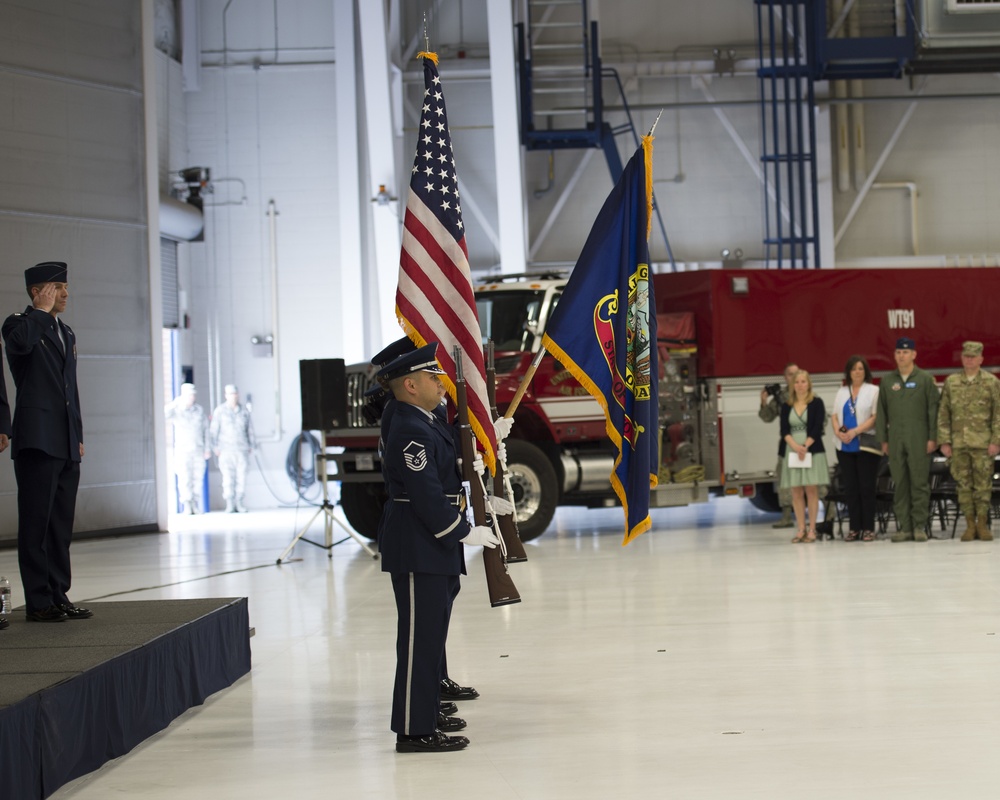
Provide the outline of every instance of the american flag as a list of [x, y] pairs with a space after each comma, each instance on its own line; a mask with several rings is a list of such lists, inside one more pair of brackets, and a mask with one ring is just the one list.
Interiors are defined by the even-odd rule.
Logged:
[[415, 156], [406, 206], [400, 267], [396, 298], [396, 314], [407, 335], [419, 345], [432, 341], [439, 342], [437, 357], [446, 374], [442, 378], [453, 401], [456, 397], [454, 347], [459, 346], [467, 389], [470, 423], [484, 452], [484, 460], [493, 470], [496, 441], [487, 396], [482, 340], [471, 279], [455, 164], [435, 53], [422, 53], [425, 87]]

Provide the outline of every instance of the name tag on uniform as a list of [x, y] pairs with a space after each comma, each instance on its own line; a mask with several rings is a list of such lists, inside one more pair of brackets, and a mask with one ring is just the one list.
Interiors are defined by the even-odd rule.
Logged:
[[914, 382], [910, 381], [905, 384], [906, 389], [907, 388], [916, 388], [917, 384]]

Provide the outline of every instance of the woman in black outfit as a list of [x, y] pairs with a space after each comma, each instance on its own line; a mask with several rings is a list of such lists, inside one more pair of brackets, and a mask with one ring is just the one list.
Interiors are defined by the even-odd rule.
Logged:
[[861, 434], [871, 434], [875, 425], [879, 389], [873, 383], [869, 366], [863, 357], [855, 355], [849, 358], [845, 367], [845, 385], [838, 390], [831, 414], [831, 421], [835, 437], [840, 473], [850, 520], [850, 531], [845, 537], [845, 541], [874, 541], [877, 474], [882, 455], [874, 442], [864, 442]]

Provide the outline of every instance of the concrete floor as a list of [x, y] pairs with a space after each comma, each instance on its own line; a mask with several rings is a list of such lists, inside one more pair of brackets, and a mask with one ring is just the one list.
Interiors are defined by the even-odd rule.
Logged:
[[[654, 512], [654, 529], [623, 549], [621, 510], [561, 509], [550, 531], [527, 547], [530, 561], [510, 567], [524, 602], [498, 609], [489, 608], [479, 552], [469, 550], [470, 574], [455, 607], [448, 651], [452, 677], [477, 687], [483, 696], [460, 706], [472, 744], [462, 753], [396, 755], [388, 721], [393, 665], [394, 607], [388, 579], [352, 539], [327, 552], [302, 543], [283, 566], [274, 562], [312, 511], [291, 509], [172, 519], [171, 532], [75, 544], [73, 600], [247, 596], [254, 628], [252, 673], [123, 757], [59, 790], [56, 799], [103, 800], [113, 796], [153, 798], [437, 798], [463, 795], [484, 800], [607, 800], [611, 798], [995, 798], [1000, 777], [994, 752], [1000, 731], [1000, 573], [995, 542], [789, 544], [792, 531], [771, 529], [773, 519], [735, 498], [696, 507]], [[21, 603], [14, 551], [0, 551], [0, 572], [13, 579], [16, 605]], [[323, 539], [318, 522], [310, 537]]]

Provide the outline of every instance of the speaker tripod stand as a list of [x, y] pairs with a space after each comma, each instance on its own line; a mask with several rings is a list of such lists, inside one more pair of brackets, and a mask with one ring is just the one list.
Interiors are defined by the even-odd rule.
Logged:
[[[366, 551], [374, 559], [378, 559], [378, 553], [353, 530], [334, 515], [335, 504], [330, 502], [328, 490], [329, 477], [327, 471], [327, 461], [332, 459], [324, 452], [316, 455], [317, 469], [321, 476], [323, 502], [310, 519], [297, 533], [275, 563], [280, 566], [300, 540], [312, 545], [327, 550], [329, 558], [332, 558], [333, 538], [333, 527], [334, 523], [338, 525]], [[324, 544], [305, 537], [306, 533], [321, 514], [324, 518]], [[326, 440], [326, 433], [323, 431], [324, 444]]]

